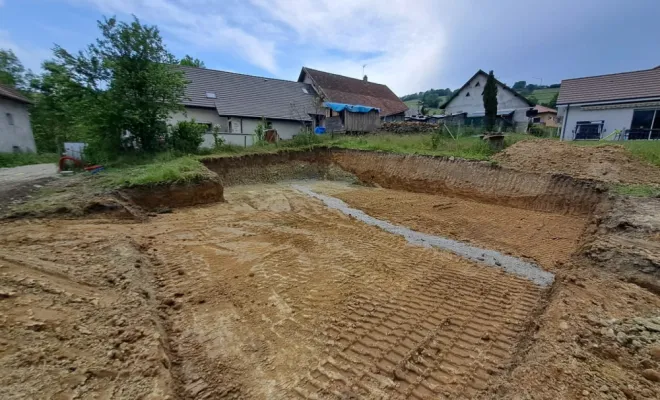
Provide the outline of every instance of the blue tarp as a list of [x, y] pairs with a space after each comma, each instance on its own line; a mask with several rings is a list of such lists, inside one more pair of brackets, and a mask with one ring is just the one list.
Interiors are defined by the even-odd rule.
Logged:
[[367, 113], [373, 110], [380, 112], [380, 109], [373, 107], [366, 106], [360, 105], [354, 105], [339, 103], [329, 102], [325, 102], [323, 106], [330, 108], [336, 112], [340, 112], [346, 110], [350, 112], [357, 113]]

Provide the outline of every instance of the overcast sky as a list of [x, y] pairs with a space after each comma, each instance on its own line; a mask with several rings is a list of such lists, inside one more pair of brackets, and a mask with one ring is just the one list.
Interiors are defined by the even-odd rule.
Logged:
[[179, 57], [189, 54], [203, 60], [208, 68], [296, 80], [302, 65], [359, 78], [364, 63], [369, 80], [389, 85], [398, 95], [435, 88], [458, 88], [479, 69], [494, 70], [497, 77], [509, 85], [519, 79], [531, 83], [558, 83], [562, 79], [651, 68], [660, 65], [660, 0], [556, 0], [545, 2], [514, 0], [130, 0], [0, 0], [0, 48], [12, 48], [27, 67], [38, 70], [41, 62], [50, 57], [55, 43], [71, 51], [79, 50], [98, 36], [96, 21], [106, 15], [128, 20], [133, 13], [145, 23], [158, 25], [170, 51]]

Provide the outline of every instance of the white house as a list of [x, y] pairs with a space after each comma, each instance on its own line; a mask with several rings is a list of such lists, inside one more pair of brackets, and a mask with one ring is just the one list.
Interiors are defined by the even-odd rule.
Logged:
[[[466, 123], [469, 124], [473, 122], [481, 124], [482, 120], [485, 115], [485, 110], [482, 97], [488, 74], [482, 70], [479, 70], [456, 92], [439, 108], [444, 109], [446, 115], [454, 116], [461, 114], [466, 114]], [[526, 131], [529, 121], [527, 115], [527, 111], [534, 106], [531, 102], [521, 95], [501, 82], [497, 81], [498, 119], [507, 125], [514, 126], [516, 131]]]
[[17, 90], [9, 86], [0, 84], [0, 152], [36, 152], [36, 147], [32, 131], [29, 112], [28, 108], [31, 102]]
[[560, 91], [557, 103], [559, 116], [563, 117], [561, 140], [597, 140], [601, 139], [620, 140], [660, 139], [660, 66], [653, 69], [564, 80], [561, 83]]
[[[276, 130], [281, 139], [290, 139], [306, 125], [312, 125], [316, 114], [324, 112], [317, 105], [316, 94], [310, 85], [303, 83], [201, 68], [182, 66], [175, 66], [182, 70], [188, 82], [183, 103], [185, 111], [171, 115], [168, 122], [172, 124], [182, 120], [192, 120], [207, 125], [210, 133], [212, 127], [217, 126], [225, 143], [243, 146], [253, 145], [255, 129], [263, 117]], [[202, 147], [212, 147], [214, 143], [212, 134], [206, 133]]]

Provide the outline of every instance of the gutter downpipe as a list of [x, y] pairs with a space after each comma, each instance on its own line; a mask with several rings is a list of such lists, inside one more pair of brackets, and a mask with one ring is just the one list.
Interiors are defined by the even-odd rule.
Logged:
[[564, 139], [568, 119], [570, 104], [567, 104], [566, 107], [566, 112], [564, 118], [564, 124], [560, 137], [560, 141], [563, 141]]

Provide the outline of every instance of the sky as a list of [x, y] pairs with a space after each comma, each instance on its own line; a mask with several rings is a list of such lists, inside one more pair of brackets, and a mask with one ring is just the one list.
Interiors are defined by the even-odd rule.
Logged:
[[57, 44], [72, 52], [82, 49], [99, 36], [97, 20], [114, 15], [128, 22], [134, 14], [143, 23], [158, 26], [170, 52], [180, 58], [187, 54], [202, 59], [209, 68], [284, 79], [297, 80], [302, 66], [359, 78], [366, 72], [370, 81], [387, 84], [398, 96], [434, 88], [460, 88], [478, 69], [493, 70], [500, 80], [511, 85], [520, 79], [535, 84], [559, 83], [563, 79], [652, 68], [660, 64], [660, 0], [554, 0], [549, 3], [518, 0], [133, 0], [0, 0], [0, 48], [11, 48], [26, 67], [38, 72], [42, 62], [52, 57], [52, 48]]

